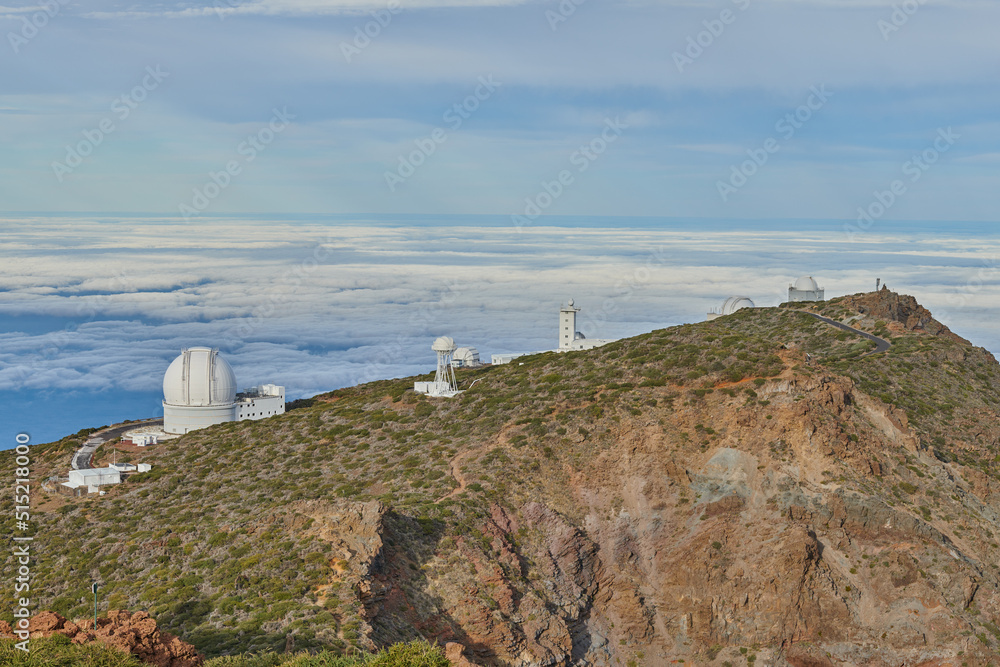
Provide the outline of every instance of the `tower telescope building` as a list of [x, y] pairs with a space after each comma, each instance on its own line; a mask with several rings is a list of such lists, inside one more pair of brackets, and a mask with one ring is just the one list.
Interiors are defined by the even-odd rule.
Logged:
[[457, 382], [453, 363], [453, 355], [456, 350], [455, 342], [451, 337], [443, 336], [435, 340], [431, 349], [437, 353], [437, 366], [434, 381], [414, 382], [414, 392], [424, 394], [434, 397], [453, 397], [461, 393], [457, 388]]
[[[577, 315], [581, 309], [575, 306], [574, 300], [570, 299], [567, 305], [560, 307], [559, 315], [558, 346], [555, 350], [548, 350], [556, 352], [566, 352], [593, 349], [616, 341], [618, 339], [588, 339], [584, 334], [577, 330]], [[519, 357], [538, 353], [523, 352], [521, 353], [507, 353], [495, 354], [491, 356], [492, 364], [497, 365], [509, 363]]]
[[587, 339], [582, 332], [577, 331], [577, 313], [580, 312], [580, 308], [575, 307], [574, 300], [570, 299], [567, 305], [560, 308], [559, 325], [559, 352], [594, 349], [615, 341], [611, 339]]
[[219, 355], [218, 350], [206, 347], [186, 348], [169, 366], [163, 380], [164, 431], [168, 434], [181, 434], [223, 422], [261, 419], [285, 412], [284, 387], [270, 384], [261, 385], [237, 393], [236, 377], [231, 366]]

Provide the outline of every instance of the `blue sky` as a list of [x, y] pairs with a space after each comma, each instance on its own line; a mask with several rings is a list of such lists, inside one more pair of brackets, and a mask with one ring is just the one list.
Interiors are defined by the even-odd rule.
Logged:
[[[231, 163], [236, 171], [203, 209], [208, 213], [247, 212], [517, 214], [564, 170], [573, 178], [544, 213], [737, 218], [851, 218], [902, 175], [905, 164], [931, 146], [941, 128], [951, 128], [957, 139], [883, 214], [884, 219], [996, 221], [1000, 128], [997, 123], [1000, 7], [998, 3], [956, 0], [910, 5], [911, 14], [895, 13], [891, 2], [791, 0], [584, 2], [421, 0], [391, 4], [383, 0], [261, 0], [140, 4], [110, 1], [53, 0], [47, 11], [36, 4], [12, 3], [0, 8], [0, 141], [0, 211], [178, 212]], [[718, 186], [771, 137], [779, 148], [725, 201]], [[390, 191], [385, 178], [437, 128], [446, 132], [414, 172]], [[52, 166], [105, 122], [115, 126], [70, 173]], [[775, 126], [809, 99], [814, 86], [830, 94], [786, 140]], [[581, 172], [571, 157], [599, 137], [608, 119], [624, 128]], [[497, 84], [454, 129], [444, 115], [475, 92], [483, 76]], [[269, 127], [276, 109], [294, 117], [247, 161], [246, 140]], [[385, 23], [367, 45], [345, 58], [344, 46], [376, 18]], [[698, 55], [679, 69], [675, 53]], [[121, 99], [146, 81], [137, 101]], [[689, 52], [689, 38], [706, 46]]]
[[[745, 293], [761, 305], [775, 305], [798, 275], [815, 273], [831, 296], [871, 289], [876, 276], [918, 299], [958, 332], [993, 351], [1000, 350], [995, 324], [1000, 311], [998, 219], [1000, 3], [983, 0], [830, 0], [507, 1], [503, 0], [219, 0], [203, 3], [52, 0], [45, 4], [6, 1], [0, 12], [0, 381], [18, 396], [0, 417], [5, 429], [33, 429], [42, 440], [121, 418], [158, 414], [161, 372], [184, 345], [220, 346], [244, 383], [285, 383], [292, 398], [369, 380], [425, 372], [433, 363], [429, 342], [442, 333], [489, 353], [548, 348], [557, 304], [571, 297], [598, 321], [583, 324], [591, 337], [619, 337], [699, 319], [733, 293]], [[308, 281], [284, 278], [307, 266]]]

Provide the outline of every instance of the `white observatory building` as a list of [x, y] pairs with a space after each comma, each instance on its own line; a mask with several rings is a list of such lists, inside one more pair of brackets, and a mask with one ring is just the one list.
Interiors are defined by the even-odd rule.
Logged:
[[718, 312], [713, 311], [706, 314], [706, 320], [713, 320], [720, 317], [732, 314], [744, 308], [755, 308], [755, 304], [749, 297], [743, 296], [734, 296], [727, 298]]
[[[568, 305], [560, 307], [559, 315], [558, 348], [548, 351], [565, 352], [594, 349], [615, 341], [618, 339], [587, 339], [584, 334], [577, 330], [577, 314], [581, 309], [575, 306], [574, 300], [570, 298]], [[510, 363], [516, 358], [539, 352], [523, 352], [521, 353], [503, 353], [491, 355], [491, 361], [493, 365], [498, 365]]]
[[567, 306], [560, 306], [559, 327], [559, 352], [593, 349], [616, 341], [612, 339], [587, 339], [582, 332], [577, 331], [576, 319], [580, 308], [575, 307], [574, 300], [570, 299]]
[[456, 346], [454, 341], [451, 337], [443, 336], [436, 339], [430, 348], [437, 353], [437, 367], [434, 381], [428, 382], [414, 382], [414, 392], [434, 397], [453, 397], [461, 393], [457, 388], [457, 382], [453, 362], [453, 355], [456, 351]]
[[820, 288], [814, 278], [810, 276], [803, 276], [796, 280], [796, 282], [788, 287], [788, 302], [795, 302], [823, 301], [825, 292], [824, 288]]
[[480, 359], [480, 355], [477, 348], [468, 346], [463, 346], [456, 349], [453, 354], [451, 365], [456, 368], [473, 368], [483, 365]]
[[219, 355], [218, 350], [206, 347], [186, 348], [169, 366], [163, 380], [164, 431], [168, 434], [181, 434], [223, 422], [261, 419], [283, 413], [285, 409], [284, 387], [268, 384], [256, 386], [237, 395], [235, 375], [231, 366]]

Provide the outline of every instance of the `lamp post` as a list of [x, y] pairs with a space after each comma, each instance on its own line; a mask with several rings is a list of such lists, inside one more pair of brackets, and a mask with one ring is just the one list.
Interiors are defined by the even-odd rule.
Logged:
[[96, 632], [97, 622], [97, 593], [98, 585], [95, 581], [92, 585], [92, 591], [94, 595], [94, 625], [93, 627]]

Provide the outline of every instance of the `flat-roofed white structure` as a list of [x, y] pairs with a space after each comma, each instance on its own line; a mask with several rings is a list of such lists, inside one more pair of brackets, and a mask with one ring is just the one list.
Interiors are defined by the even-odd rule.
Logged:
[[246, 390], [238, 395], [238, 400], [235, 405], [235, 417], [236, 421], [251, 420], [257, 420], [284, 413], [285, 409], [285, 387], [271, 384], [263, 384]]
[[121, 483], [121, 475], [120, 471], [112, 467], [98, 468], [78, 470], [70, 470], [66, 486], [74, 489], [82, 486], [95, 487], [118, 484]]
[[515, 359], [536, 353], [525, 352], [520, 353], [511, 353], [491, 354], [491, 365], [500, 365], [510, 363]]

